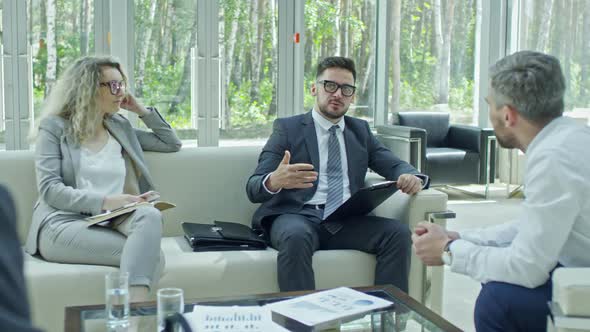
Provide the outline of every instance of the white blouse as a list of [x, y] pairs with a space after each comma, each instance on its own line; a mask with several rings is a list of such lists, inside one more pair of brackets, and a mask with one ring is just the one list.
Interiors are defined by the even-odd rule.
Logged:
[[124, 186], [126, 173], [125, 163], [122, 153], [122, 148], [118, 141], [111, 136], [107, 130], [108, 138], [107, 142], [103, 148], [97, 152], [93, 152], [83, 147], [81, 148], [80, 161], [80, 168], [76, 176], [76, 180], [78, 189], [95, 192], [105, 196], [122, 194]]

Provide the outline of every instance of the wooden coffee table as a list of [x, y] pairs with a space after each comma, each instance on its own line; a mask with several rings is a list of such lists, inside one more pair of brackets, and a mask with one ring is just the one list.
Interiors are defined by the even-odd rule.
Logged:
[[[461, 331], [461, 330], [409, 296], [395, 287], [390, 285], [386, 286], [362, 287], [354, 289], [394, 302], [393, 307], [370, 313], [359, 319], [341, 324], [338, 331], [453, 331]], [[105, 305], [81, 306], [67, 307], [65, 311], [65, 332], [84, 332], [105, 331]], [[193, 305], [218, 305], [229, 306], [233, 305], [248, 306], [262, 305], [311, 293], [309, 290], [301, 292], [289, 292], [235, 297], [213, 298], [190, 300], [185, 300], [185, 312], [193, 311]], [[137, 303], [131, 304], [130, 320], [132, 325], [138, 326], [137, 331], [156, 331], [156, 302]]]

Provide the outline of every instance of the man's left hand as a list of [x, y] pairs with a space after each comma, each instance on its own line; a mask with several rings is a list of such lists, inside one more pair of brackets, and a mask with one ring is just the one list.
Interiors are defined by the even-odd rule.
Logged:
[[415, 253], [423, 262], [425, 264], [429, 266], [434, 266], [443, 265], [442, 254], [445, 247], [451, 239], [446, 231], [439, 225], [432, 223], [422, 222], [418, 224], [412, 237], [413, 245]]
[[411, 195], [418, 193], [422, 188], [422, 180], [414, 175], [412, 174], [403, 174], [398, 177], [397, 183], [397, 188], [404, 193]]

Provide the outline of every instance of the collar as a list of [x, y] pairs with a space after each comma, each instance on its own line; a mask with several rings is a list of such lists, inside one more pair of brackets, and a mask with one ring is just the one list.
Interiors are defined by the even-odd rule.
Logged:
[[345, 124], [344, 117], [341, 118], [337, 123], [333, 123], [330, 121], [326, 119], [317, 111], [313, 107], [312, 112], [312, 117], [314, 121], [315, 124], [320, 126], [320, 127], [326, 131], [330, 131], [328, 130], [334, 125], [335, 125], [339, 126], [340, 130], [344, 132]]

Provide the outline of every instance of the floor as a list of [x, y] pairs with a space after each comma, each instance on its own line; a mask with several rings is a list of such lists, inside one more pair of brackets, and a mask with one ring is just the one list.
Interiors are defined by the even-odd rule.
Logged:
[[[507, 198], [507, 187], [503, 184], [493, 184], [490, 189], [488, 199], [473, 197], [454, 190], [443, 190], [449, 195], [448, 208], [456, 213], [456, 218], [447, 221], [447, 229], [457, 231], [494, 225], [512, 220], [517, 217], [522, 198]], [[473, 312], [475, 301], [480, 289], [480, 284], [469, 277], [451, 272], [449, 268], [445, 266], [444, 279], [443, 302], [443, 317], [458, 327], [466, 331], [475, 331], [473, 320]], [[482, 193], [485, 189], [481, 186], [469, 186], [460, 188], [471, 191]]]

